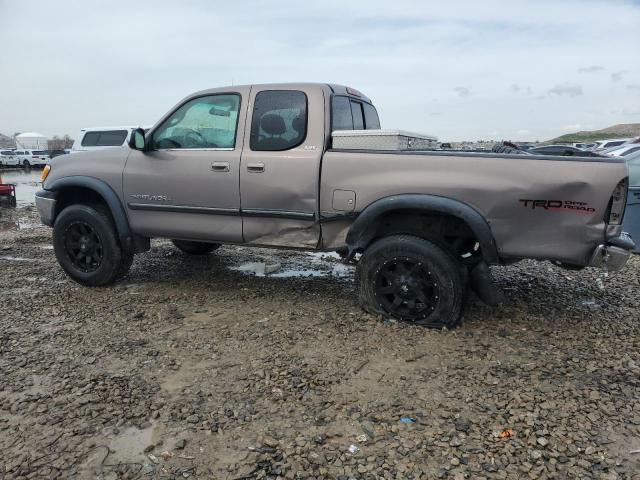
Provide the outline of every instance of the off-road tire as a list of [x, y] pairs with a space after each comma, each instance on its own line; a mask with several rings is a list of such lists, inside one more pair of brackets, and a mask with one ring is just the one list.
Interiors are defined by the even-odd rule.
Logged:
[[[453, 328], [460, 322], [467, 290], [467, 279], [466, 270], [454, 255], [430, 241], [410, 235], [394, 235], [380, 239], [368, 247], [361, 256], [356, 269], [356, 284], [359, 304], [366, 311], [373, 314], [405, 321], [431, 328]], [[393, 303], [401, 297], [401, 304], [392, 312]], [[401, 264], [403, 269], [395, 272]], [[408, 300], [401, 296], [408, 295]], [[426, 308], [420, 309], [420, 304]], [[395, 291], [386, 293], [390, 289]]]
[[172, 240], [172, 243], [180, 250], [185, 253], [192, 255], [205, 255], [210, 253], [220, 247], [220, 244], [215, 243], [201, 242], [181, 240]]
[[[114, 223], [108, 210], [100, 206], [94, 206], [75, 204], [67, 207], [57, 216], [53, 228], [53, 242], [55, 255], [60, 265], [71, 279], [85, 286], [101, 286], [110, 284], [126, 274], [133, 260], [133, 254], [122, 249]], [[93, 262], [90, 271], [84, 270], [78, 267], [77, 260], [72, 260], [69, 245], [71, 241], [71, 229], [77, 226], [81, 225], [92, 230], [101, 248], [101, 258], [99, 262]]]

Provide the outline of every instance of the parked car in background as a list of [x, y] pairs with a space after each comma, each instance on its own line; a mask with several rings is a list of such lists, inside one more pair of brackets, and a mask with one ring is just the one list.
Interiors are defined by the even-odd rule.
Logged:
[[15, 154], [14, 150], [2, 150], [0, 153], [0, 165], [5, 166], [15, 166], [19, 165], [19, 160]]
[[85, 128], [81, 129], [78, 139], [73, 145], [72, 152], [84, 151], [88, 151], [110, 147], [127, 145], [129, 139], [132, 131], [139, 127], [135, 126], [117, 126], [115, 127], [99, 127]]
[[587, 150], [595, 147], [596, 145], [597, 144], [593, 142], [589, 143], [580, 142], [578, 143], [573, 143], [572, 146], [583, 150]]
[[599, 153], [600, 152], [607, 149], [625, 144], [634, 139], [630, 138], [618, 138], [616, 139], [610, 139], [597, 141], [595, 146], [591, 150]]
[[529, 149], [527, 152], [532, 154], [539, 155], [573, 156], [590, 157], [596, 157], [601, 156], [593, 152], [580, 149], [572, 146], [566, 145], [549, 145]]
[[[624, 157], [628, 165], [629, 175], [629, 186], [627, 200], [627, 206], [623, 221], [623, 230], [627, 232], [636, 238], [640, 238], [640, 151], [637, 151]], [[640, 248], [637, 244], [634, 253], [640, 253]]]
[[610, 148], [601, 152], [601, 154], [611, 156], [626, 156], [638, 151], [640, 151], [640, 143], [628, 143], [620, 146]]
[[68, 153], [68, 150], [62, 149], [52, 149], [54, 150], [49, 150], [47, 151], [49, 155], [50, 159], [52, 159], [58, 156], [63, 155]]
[[35, 150], [21, 149], [14, 152], [18, 160], [18, 164], [26, 168], [37, 166], [44, 166], [49, 164], [50, 160], [50, 156], [46, 150]]

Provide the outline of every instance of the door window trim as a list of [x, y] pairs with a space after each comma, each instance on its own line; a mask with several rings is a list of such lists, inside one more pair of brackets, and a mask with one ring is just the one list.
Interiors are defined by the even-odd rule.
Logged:
[[152, 148], [148, 151], [235, 151], [238, 143], [239, 122], [243, 106], [243, 98], [241, 93], [236, 91], [227, 91], [223, 92], [207, 93], [188, 98], [167, 114], [165, 116], [160, 124], [148, 132], [149, 138], [153, 144], [153, 138], [155, 134], [174, 113], [188, 103], [199, 98], [210, 97], [224, 95], [235, 95], [239, 97], [238, 112], [236, 120], [234, 140], [233, 147], [213, 147], [191, 148], [164, 148], [158, 149]]

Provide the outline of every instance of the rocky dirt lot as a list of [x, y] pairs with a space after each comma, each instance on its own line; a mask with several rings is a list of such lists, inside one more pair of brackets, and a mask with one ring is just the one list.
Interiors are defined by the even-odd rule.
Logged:
[[[355, 304], [352, 268], [305, 253], [225, 247], [206, 258], [187, 257], [165, 241], [154, 241], [150, 252], [137, 256], [130, 274], [115, 287], [86, 289], [68, 280], [54, 260], [49, 229], [38, 226], [35, 213], [29, 208], [1, 212], [0, 236], [0, 478], [133, 478], [274, 479], [278, 478], [401, 479], [519, 479], [523, 478], [640, 479], [640, 410], [639, 259], [634, 259], [622, 273], [605, 277], [597, 271], [568, 272], [546, 263], [527, 262], [494, 269], [495, 280], [505, 289], [507, 303], [491, 309], [470, 297], [463, 326], [453, 331], [432, 331], [363, 314]], [[257, 269], [247, 262], [265, 262], [272, 273], [257, 277], [234, 268]]]

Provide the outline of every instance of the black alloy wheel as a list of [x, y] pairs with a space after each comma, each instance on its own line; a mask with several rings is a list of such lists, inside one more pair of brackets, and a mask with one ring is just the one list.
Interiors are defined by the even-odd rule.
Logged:
[[419, 259], [410, 257], [397, 257], [382, 264], [375, 274], [375, 295], [382, 309], [388, 312], [396, 318], [405, 320], [413, 320], [429, 316], [436, 309], [439, 299], [439, 288], [436, 280], [428, 269]]
[[89, 273], [97, 270], [102, 262], [103, 254], [103, 246], [100, 237], [94, 228], [88, 223], [81, 221], [77, 221], [70, 224], [65, 232], [65, 246], [68, 257], [75, 267], [84, 272]]
[[431, 328], [453, 328], [460, 322], [462, 315], [467, 289], [468, 278], [466, 268], [459, 256], [426, 239], [404, 234], [398, 234], [384, 237], [375, 241], [365, 249], [356, 266], [356, 285], [359, 304], [367, 312], [387, 318], [392, 318]]

